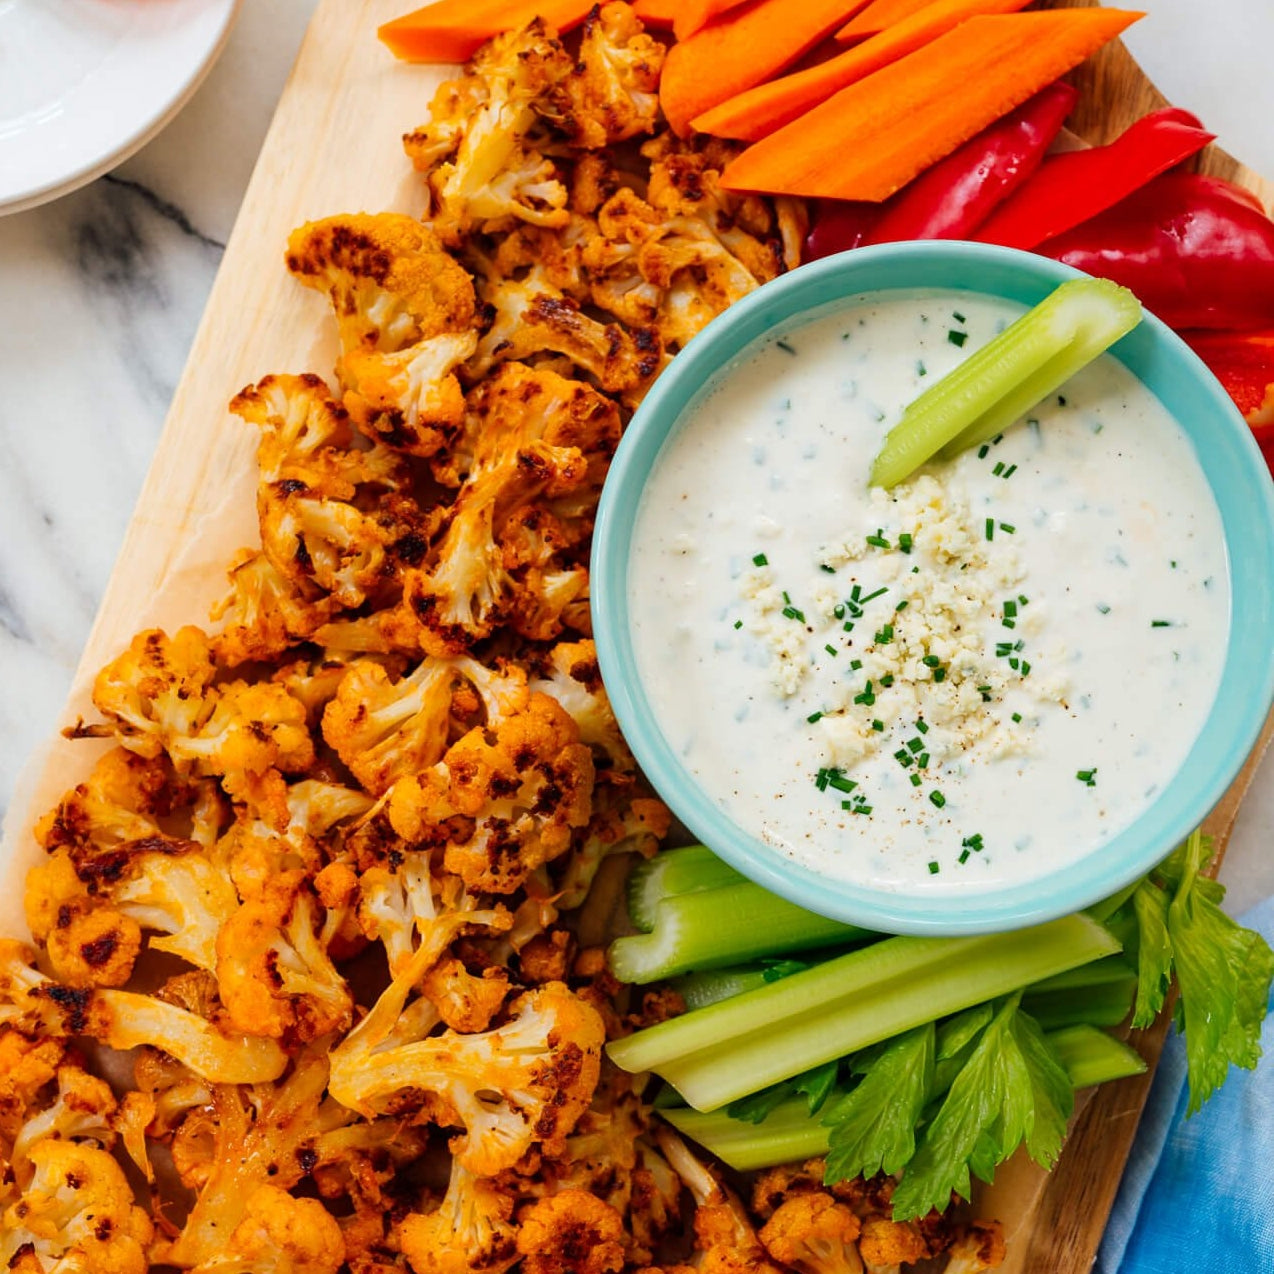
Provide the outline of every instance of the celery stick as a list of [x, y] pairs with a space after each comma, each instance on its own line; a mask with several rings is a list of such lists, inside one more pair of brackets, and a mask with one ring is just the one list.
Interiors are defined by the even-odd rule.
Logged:
[[711, 889], [742, 882], [745, 878], [704, 846], [693, 845], [664, 851], [634, 867], [628, 882], [628, 908], [631, 921], [641, 932], [650, 932], [655, 926], [657, 904], [662, 898], [705, 889]]
[[871, 483], [887, 488], [897, 485], [940, 450], [946, 458], [1001, 432], [1139, 323], [1142, 309], [1131, 292], [1107, 280], [1084, 278], [1068, 281], [907, 406], [900, 423], [891, 430], [872, 466]]
[[763, 966], [755, 965], [706, 971], [685, 975], [674, 980], [673, 987], [682, 996], [688, 1010], [692, 1011], [766, 985], [768, 981]]
[[1146, 1062], [1133, 1048], [1091, 1025], [1076, 1025], [1050, 1032], [1047, 1037], [1056, 1050], [1075, 1088], [1082, 1088], [1142, 1073], [1147, 1069]]
[[608, 1045], [611, 1060], [629, 1072], [654, 1070], [671, 1083], [698, 1109], [711, 1110], [769, 1085], [907, 1030], [1117, 951], [1118, 943], [1103, 927], [1080, 913], [1024, 930], [959, 938], [893, 937], [827, 961], [807, 971], [660, 1024]]
[[[660, 1111], [663, 1118], [737, 1171], [750, 1171], [826, 1154], [831, 1130], [822, 1123], [823, 1114], [810, 1115], [806, 1098], [797, 1096], [780, 1103], [759, 1126], [732, 1118], [723, 1109], [705, 1113], [684, 1107]], [[1144, 1072], [1146, 1064], [1134, 1050], [1104, 1032], [1086, 1025], [1050, 1032], [1046, 1037], [1056, 1049], [1074, 1088], [1082, 1088]]]
[[845, 944], [868, 936], [868, 931], [808, 912], [749, 881], [727, 886], [665, 896], [656, 903], [653, 931], [619, 938], [610, 945], [609, 958], [611, 969], [623, 982], [646, 983], [685, 972], [729, 966], [758, 957]]
[[1113, 956], [1041, 981], [1026, 989], [1021, 1007], [1037, 1020], [1044, 1029], [1051, 1030], [1083, 1023], [1099, 1026], [1115, 1026], [1124, 1021], [1130, 1011], [1137, 984], [1137, 975], [1122, 956]]

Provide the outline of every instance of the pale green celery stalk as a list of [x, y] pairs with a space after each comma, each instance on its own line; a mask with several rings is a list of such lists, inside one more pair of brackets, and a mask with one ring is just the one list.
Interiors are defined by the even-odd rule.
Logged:
[[[684, 1135], [699, 1143], [737, 1171], [750, 1171], [826, 1154], [831, 1130], [822, 1123], [823, 1114], [810, 1115], [806, 1098], [798, 1095], [779, 1104], [759, 1126], [730, 1117], [723, 1109], [705, 1113], [684, 1107], [661, 1110], [661, 1115]], [[1074, 1087], [1078, 1089], [1145, 1072], [1146, 1063], [1134, 1050], [1104, 1032], [1090, 1026], [1076, 1026], [1048, 1033], [1046, 1038], [1055, 1047]]]
[[692, 845], [662, 852], [634, 867], [628, 879], [627, 898], [630, 918], [634, 926], [642, 932], [650, 932], [655, 925], [657, 904], [662, 898], [705, 889], [713, 889], [742, 882], [745, 878], [704, 846]]
[[1058, 1054], [1075, 1088], [1082, 1088], [1146, 1072], [1147, 1065], [1143, 1058], [1128, 1045], [1092, 1025], [1079, 1024], [1048, 1032], [1047, 1038]]
[[671, 985], [682, 997], [688, 1011], [693, 1011], [746, 992], [760, 988], [769, 982], [762, 966], [757, 965], [712, 970], [689, 974], [675, 979]]
[[1114, 1026], [1122, 1023], [1130, 1011], [1137, 984], [1137, 974], [1121, 955], [1094, 962], [1041, 981], [1026, 989], [1021, 1007], [1039, 1022], [1046, 1031], [1084, 1023], [1096, 1026]]
[[900, 422], [891, 430], [873, 464], [870, 482], [888, 489], [896, 485], [940, 451], [946, 458], [999, 434], [1140, 322], [1141, 307], [1131, 292], [1107, 280], [1084, 278], [1068, 281], [927, 390], [906, 408]]
[[1119, 944], [1103, 927], [1080, 913], [1027, 929], [963, 938], [893, 937], [827, 961], [814, 968], [611, 1042], [607, 1050], [618, 1067], [633, 1072], [653, 1070], [674, 1085], [696, 1109], [711, 1110], [809, 1069], [905, 1031], [1118, 951]]
[[726, 967], [759, 957], [799, 952], [834, 945], [844, 945], [870, 935], [868, 930], [846, 925], [805, 910], [749, 881], [722, 887], [664, 896], [656, 905], [653, 931], [622, 937], [612, 943], [608, 953], [611, 969], [621, 981], [643, 984], [690, 971]]

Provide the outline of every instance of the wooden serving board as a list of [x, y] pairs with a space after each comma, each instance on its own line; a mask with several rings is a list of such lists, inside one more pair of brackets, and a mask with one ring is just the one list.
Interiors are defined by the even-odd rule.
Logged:
[[[205, 622], [211, 605], [225, 592], [225, 567], [237, 548], [256, 544], [254, 431], [229, 414], [225, 405], [237, 390], [270, 372], [330, 372], [337, 354], [326, 298], [293, 283], [282, 264], [288, 232], [305, 221], [339, 212], [396, 210], [419, 215], [425, 206], [422, 188], [401, 151], [400, 135], [427, 119], [429, 100], [446, 69], [395, 64], [375, 38], [376, 26], [410, 7], [401, 0], [321, 0], [264, 143], [135, 512], [74, 679], [62, 723], [93, 715], [90, 698], [93, 676], [141, 628]], [[1005, 1220], [1012, 1239], [1007, 1271], [1036, 1274], [1078, 1274], [1089, 1269], [1117, 1186], [1150, 1080], [1149, 1076], [1102, 1088], [1077, 1120], [1061, 1163], [1048, 1180], [1028, 1165], [1010, 1164], [984, 1202], [989, 1213]], [[85, 774], [103, 745], [58, 739], [32, 760], [10, 807], [0, 864], [0, 935], [24, 932], [20, 882], [39, 853], [30, 831], [34, 820]], [[1073, 127], [1089, 142], [1102, 142], [1163, 99], [1118, 44], [1075, 73], [1083, 95]], [[1270, 732], [1268, 726], [1255, 755], [1207, 824], [1221, 850]], [[1274, 189], [1215, 148], [1202, 160], [1207, 170], [1248, 184], [1270, 202]], [[1139, 1033], [1133, 1041], [1153, 1065], [1162, 1042], [1162, 1030]]]

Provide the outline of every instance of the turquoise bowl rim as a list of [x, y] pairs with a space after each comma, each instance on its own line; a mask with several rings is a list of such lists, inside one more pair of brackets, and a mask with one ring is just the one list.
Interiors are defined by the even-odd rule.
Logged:
[[630, 542], [644, 484], [667, 436], [702, 390], [755, 342], [823, 307], [870, 292], [924, 289], [967, 291], [1032, 304], [1081, 271], [1028, 252], [960, 241], [922, 241], [863, 248], [811, 263], [757, 289], [713, 321], [676, 356], [635, 412], [615, 456], [600, 502], [591, 557], [591, 609], [600, 668], [620, 727], [652, 786], [692, 834], [752, 880], [811, 911], [881, 932], [944, 935], [990, 932], [1039, 923], [1082, 909], [1128, 885], [1170, 852], [1214, 807], [1240, 770], [1257, 739], [1274, 696], [1274, 489], [1252, 433], [1215, 377], [1179, 337], [1150, 314], [1110, 352], [1155, 393], [1186, 430], [1221, 512], [1231, 584], [1230, 632], [1221, 682], [1214, 704], [1180, 772], [1141, 817], [1096, 852], [1027, 882], [961, 894], [881, 889], [834, 879], [787, 859], [738, 827], [685, 769], [664, 738], [638, 676], [628, 621], [627, 580]]

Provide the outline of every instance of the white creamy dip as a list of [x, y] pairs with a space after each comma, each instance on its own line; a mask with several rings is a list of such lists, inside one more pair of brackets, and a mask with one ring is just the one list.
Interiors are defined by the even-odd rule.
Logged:
[[671, 748], [733, 821], [780, 852], [826, 875], [877, 888], [1009, 884], [1040, 875], [1096, 850], [1136, 818], [1179, 769], [1202, 725], [1219, 684], [1229, 626], [1229, 585], [1220, 516], [1185, 434], [1149, 391], [1106, 355], [993, 444], [927, 468], [889, 493], [867, 488], [871, 460], [908, 403], [1024, 311], [1020, 305], [963, 293], [889, 294], [820, 317], [756, 347], [692, 407], [660, 454], [638, 508], [628, 587], [635, 653], [644, 689]]

